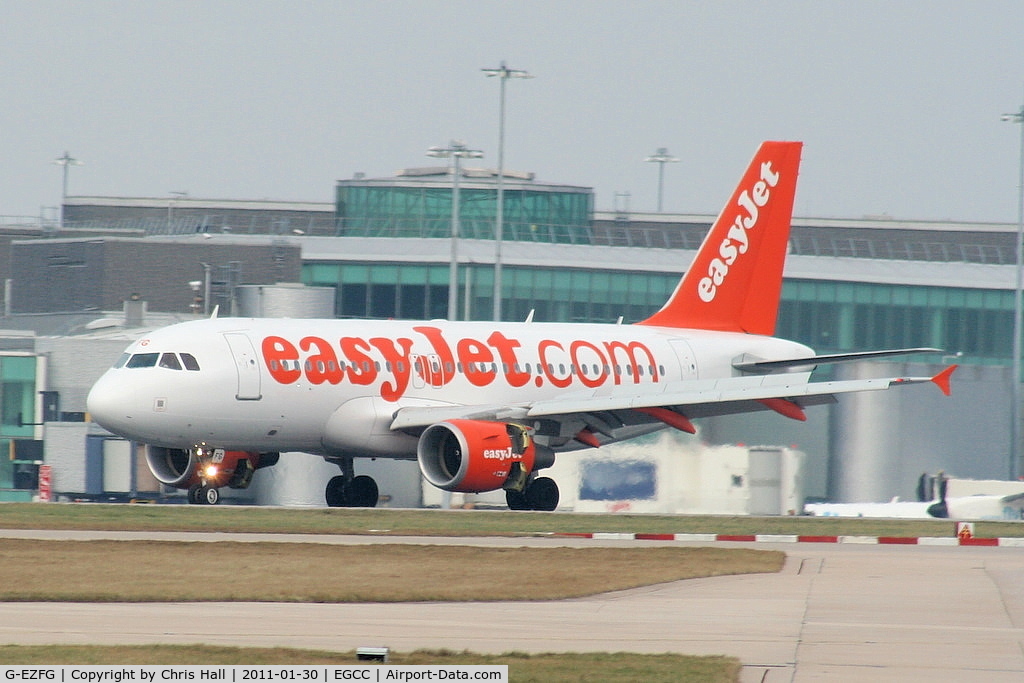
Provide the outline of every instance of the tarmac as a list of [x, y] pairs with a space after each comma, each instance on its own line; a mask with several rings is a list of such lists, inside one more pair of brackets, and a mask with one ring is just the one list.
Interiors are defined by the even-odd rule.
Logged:
[[[784, 550], [788, 558], [782, 573], [689, 580], [565, 601], [527, 602], [375, 604], [189, 603], [152, 604], [0, 603], [0, 642], [19, 644], [90, 644], [199, 643], [241, 646], [277, 646], [339, 650], [381, 645], [400, 651], [431, 647], [488, 652], [630, 651], [647, 653], [726, 654], [743, 661], [742, 682], [869, 681], [1024, 681], [1024, 549], [1009, 547], [740, 543], [719, 545]], [[578, 539], [449, 539], [388, 537], [386, 542], [455, 543], [494, 545], [665, 545], [661, 542]], [[287, 537], [294, 542], [381, 542], [381, 537]], [[235, 537], [222, 534], [145, 535], [149, 538], [180, 537], [213, 542]], [[80, 532], [38, 532], [35, 537], [82, 537]], [[25, 537], [35, 533], [3, 530], [0, 536]]]

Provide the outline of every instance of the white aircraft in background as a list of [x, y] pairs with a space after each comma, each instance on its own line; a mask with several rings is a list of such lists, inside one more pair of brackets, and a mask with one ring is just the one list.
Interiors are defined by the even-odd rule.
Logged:
[[764, 142], [668, 302], [651, 317], [635, 325], [370, 320], [221, 318], [187, 322], [160, 329], [133, 343], [91, 389], [87, 406], [94, 420], [113, 433], [147, 445], [148, 466], [162, 483], [189, 490], [190, 502], [216, 504], [219, 486], [247, 487], [256, 468], [275, 464], [280, 452], [305, 451], [340, 465], [341, 474], [328, 483], [325, 496], [329, 506], [375, 506], [379, 494], [375, 480], [354, 474], [354, 458], [416, 458], [425, 479], [447, 491], [478, 492], [504, 489], [510, 509], [554, 510], [560, 496], [554, 481], [537, 473], [553, 464], [557, 452], [593, 448], [668, 427], [694, 433], [693, 418], [770, 410], [803, 421], [805, 407], [834, 401], [834, 395], [932, 381], [948, 394], [953, 365], [934, 377], [898, 377], [836, 382], [809, 382], [814, 365], [937, 350], [909, 349], [817, 356], [806, 345], [772, 337], [776, 321], [802, 142]]
[[941, 472], [936, 480], [937, 496], [925, 484], [925, 474], [918, 483], [917, 501], [900, 501], [897, 497], [886, 503], [809, 503], [804, 506], [805, 514], [814, 516], [880, 518], [907, 518], [922, 519], [935, 518], [959, 520], [1024, 520], [1024, 493], [998, 494], [976, 494], [964, 496], [947, 496], [947, 480]]
[[804, 506], [805, 515], [827, 517], [890, 518], [926, 519], [933, 518], [960, 520], [1024, 520], [1024, 494], [1002, 495], [978, 494], [969, 496], [952, 497], [936, 501], [901, 501], [896, 498], [886, 503], [809, 503]]

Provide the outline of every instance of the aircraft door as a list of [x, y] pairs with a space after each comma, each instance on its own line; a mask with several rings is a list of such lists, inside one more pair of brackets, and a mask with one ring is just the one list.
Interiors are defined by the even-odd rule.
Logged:
[[430, 354], [427, 358], [429, 365], [429, 373], [428, 375], [430, 384], [435, 387], [441, 387], [443, 384], [443, 377], [441, 360], [439, 355], [435, 354]]
[[243, 333], [225, 333], [224, 336], [228, 344], [235, 362], [237, 381], [236, 400], [258, 400], [262, 399], [260, 371], [257, 355], [254, 347], [248, 336]]
[[411, 366], [411, 382], [414, 389], [421, 389], [425, 388], [426, 382], [426, 367], [427, 361], [424, 356], [417, 354], [410, 354], [409, 359]]
[[411, 354], [409, 359], [412, 366], [412, 384], [415, 389], [424, 389], [428, 385], [438, 387], [443, 384], [442, 373], [442, 369], [440, 357], [436, 354], [423, 355]]
[[687, 341], [683, 339], [671, 339], [670, 344], [678, 360], [681, 373], [680, 379], [686, 380], [697, 379], [699, 374], [695, 354]]

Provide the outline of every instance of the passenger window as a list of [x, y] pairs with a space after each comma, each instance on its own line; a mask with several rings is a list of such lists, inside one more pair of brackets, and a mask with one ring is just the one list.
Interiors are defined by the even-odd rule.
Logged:
[[193, 355], [186, 353], [181, 353], [180, 356], [182, 362], [186, 370], [193, 371], [199, 371], [200, 369], [199, 365], [197, 361]]
[[156, 366], [159, 355], [158, 353], [145, 353], [143, 354], [136, 354], [131, 357], [126, 364], [126, 368], [146, 368]]
[[114, 369], [124, 367], [131, 355], [127, 353], [123, 353], [116, 362], [113, 366]]
[[160, 358], [159, 363], [159, 367], [180, 371], [182, 367], [176, 355], [172, 353], [164, 353]]

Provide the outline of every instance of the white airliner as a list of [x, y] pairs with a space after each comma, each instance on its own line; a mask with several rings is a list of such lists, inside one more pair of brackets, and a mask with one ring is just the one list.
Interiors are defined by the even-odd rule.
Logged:
[[1004, 521], [1024, 519], [1024, 494], [1000, 495], [979, 494], [970, 496], [952, 497], [934, 501], [903, 501], [896, 499], [886, 503], [809, 503], [804, 506], [805, 514], [812, 516], [837, 517], [926, 519], [933, 518], [960, 520], [995, 520]]
[[938, 518], [958, 520], [985, 520], [1018, 521], [1024, 519], [1024, 493], [1020, 493], [1020, 483], [1003, 482], [986, 486], [984, 482], [974, 483], [980, 488], [1004, 491], [1000, 493], [981, 493], [957, 496], [947, 496], [949, 480], [941, 471], [935, 478], [929, 478], [927, 474], [922, 474], [918, 481], [916, 501], [903, 501], [896, 497], [886, 503], [809, 503], [804, 506], [805, 514], [813, 516], [881, 518], [912, 518], [919, 519]]
[[803, 421], [804, 407], [833, 401], [836, 394], [933, 381], [947, 394], [953, 365], [934, 377], [898, 377], [836, 382], [809, 382], [814, 365], [937, 350], [907, 349], [818, 356], [805, 345], [773, 337], [802, 143], [764, 142], [669, 301], [651, 317], [635, 325], [482, 322], [217, 318], [186, 322], [158, 330], [130, 345], [117, 363], [98, 380], [87, 400], [94, 420], [113, 433], [147, 445], [148, 464], [161, 483], [189, 490], [190, 502], [216, 504], [219, 486], [247, 487], [256, 468], [275, 464], [279, 452], [302, 451], [320, 455], [342, 469], [325, 488], [329, 506], [375, 506], [379, 494], [375, 480], [353, 473], [356, 457], [417, 459], [425, 479], [447, 491], [478, 492], [504, 489], [510, 509], [554, 510], [560, 497], [554, 481], [537, 473], [552, 464], [557, 452], [595, 447], [669, 427], [693, 433], [692, 418], [770, 410]]

